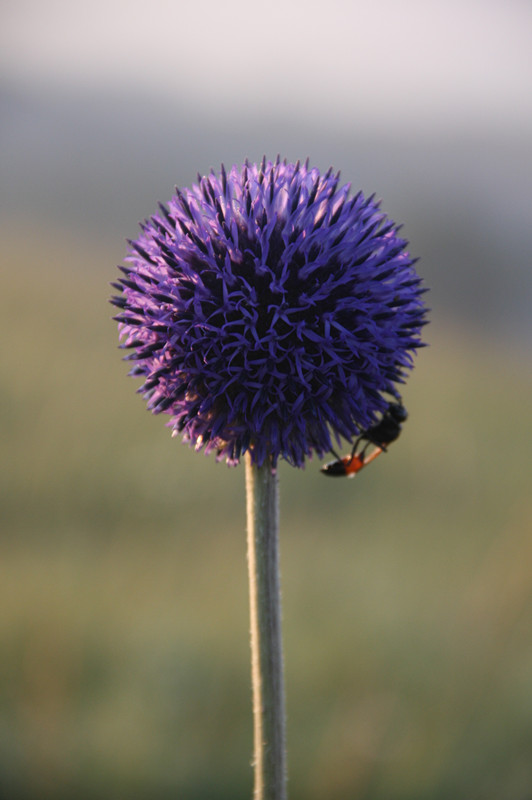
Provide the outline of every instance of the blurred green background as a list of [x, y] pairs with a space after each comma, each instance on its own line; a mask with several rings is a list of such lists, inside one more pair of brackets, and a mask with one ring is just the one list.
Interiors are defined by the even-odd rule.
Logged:
[[[162, 419], [149, 415], [120, 359], [104, 275], [114, 277], [106, 251], [80, 241], [53, 247], [43, 231], [38, 261], [17, 235], [8, 253], [12, 267], [1, 294], [3, 336], [2, 409], [4, 449], [0, 599], [1, 774], [6, 797], [132, 797], [243, 798], [251, 796], [251, 730], [243, 468], [229, 469], [171, 439]], [[398, 443], [354, 481], [329, 481], [320, 474], [316, 461], [300, 472], [282, 465], [282, 566], [291, 794], [292, 798], [380, 798], [521, 797], [532, 781], [530, 746], [532, 731], [532, 513], [529, 460], [531, 427], [527, 412], [532, 382], [521, 361], [493, 342], [477, 341], [473, 331], [447, 328], [436, 315], [404, 397], [411, 416]], [[43, 254], [54, 251], [54, 264]]]
[[[429, 286], [432, 322], [403, 397], [410, 416], [399, 442], [352, 482], [324, 479], [315, 459], [303, 472], [281, 465], [281, 542], [290, 800], [530, 800], [532, 796], [532, 676], [531, 323], [530, 218], [532, 87], [528, 42], [532, 13], [528, 3], [482, 4], [473, 2], [380, 4], [373, 11], [334, 0], [325, 7], [293, 1], [273, 9], [300, 33], [276, 50], [242, 34], [265, 11], [233, 0], [222, 9], [209, 1], [195, 9], [158, 0], [155, 7], [174, 24], [146, 17], [140, 3], [115, 0], [89, 13], [63, 0], [10, 4], [1, 47], [2, 251], [0, 410], [2, 444], [0, 578], [0, 792], [2, 800], [130, 799], [243, 800], [252, 796], [252, 735], [243, 467], [229, 469], [171, 439], [164, 418], [150, 416], [126, 374], [107, 297], [137, 221], [211, 164], [281, 154], [341, 169], [345, 180], [384, 197], [383, 210], [401, 222]], [[187, 47], [203, 41], [202, 58], [190, 63]], [[402, 88], [390, 97], [390, 74]], [[301, 68], [301, 51], [311, 60], [308, 71]]]

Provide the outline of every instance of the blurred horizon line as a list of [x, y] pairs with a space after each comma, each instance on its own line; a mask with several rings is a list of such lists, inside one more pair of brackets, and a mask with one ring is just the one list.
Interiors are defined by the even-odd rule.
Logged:
[[104, 103], [131, 103], [141, 114], [144, 106], [172, 116], [192, 111], [200, 121], [212, 121], [214, 117], [220, 123], [220, 112], [224, 112], [227, 122], [233, 115], [242, 113], [232, 121], [246, 124], [285, 117], [288, 123], [311, 123], [314, 129], [323, 128], [326, 132], [354, 133], [364, 138], [369, 136], [402, 143], [427, 139], [446, 142], [456, 139], [463, 143], [470, 139], [478, 144], [479, 133], [485, 141], [515, 140], [529, 143], [532, 132], [532, 110], [520, 117], [510, 121], [505, 114], [477, 114], [457, 113], [458, 109], [442, 108], [441, 115], [393, 115], [389, 124], [384, 124], [381, 117], [365, 113], [346, 115], [346, 109], [328, 108], [323, 115], [316, 114], [316, 108], [310, 104], [306, 107], [295, 107], [283, 98], [269, 101], [260, 100], [255, 105], [250, 97], [233, 97], [230, 102], [222, 98], [217, 104], [211, 98], [207, 103], [202, 96], [180, 86], [172, 96], [168, 91], [141, 81], [134, 85], [116, 81], [105, 84], [90, 80], [74, 83], [45, 76], [29, 79], [23, 76], [3, 75], [0, 79], [0, 103], [11, 100], [53, 102], [72, 100], [78, 102], [83, 96], [93, 102], [96, 98]]

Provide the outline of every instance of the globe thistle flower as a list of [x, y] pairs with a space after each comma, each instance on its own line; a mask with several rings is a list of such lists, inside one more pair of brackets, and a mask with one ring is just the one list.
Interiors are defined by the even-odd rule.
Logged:
[[411, 367], [425, 317], [421, 282], [397, 225], [380, 210], [378, 202], [360, 192], [351, 198], [348, 186], [339, 187], [339, 176], [304, 165], [264, 161], [259, 165], [248, 163], [202, 177], [191, 189], [180, 191], [142, 226], [142, 234], [131, 244], [123, 277], [113, 285], [122, 292], [111, 301], [122, 310], [117, 317], [123, 347], [131, 349], [132, 375], [144, 378], [140, 391], [152, 412], [172, 415], [169, 425], [187, 441], [235, 465], [246, 450], [259, 467], [270, 457], [274, 467], [280, 456], [299, 468], [314, 451], [321, 458], [341, 436], [350, 441], [373, 424], [388, 406], [387, 394], [399, 399], [398, 387]]

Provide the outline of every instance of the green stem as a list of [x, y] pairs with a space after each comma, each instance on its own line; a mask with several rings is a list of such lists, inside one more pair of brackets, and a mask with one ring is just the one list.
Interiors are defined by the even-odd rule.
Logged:
[[285, 733], [285, 722], [281, 625], [281, 612], [278, 535], [279, 521], [279, 495], [277, 474], [272, 472], [269, 458], [261, 468], [252, 464], [248, 453], [246, 461], [247, 516], [248, 538], [248, 559], [250, 594], [251, 640], [254, 727], [254, 761], [255, 779], [254, 800], [286, 800]]

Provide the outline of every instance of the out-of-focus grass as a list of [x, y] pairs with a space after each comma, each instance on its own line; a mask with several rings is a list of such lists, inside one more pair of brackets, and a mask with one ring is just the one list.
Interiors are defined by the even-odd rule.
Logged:
[[[44, 241], [39, 254], [13, 247], [0, 301], [3, 346], [0, 401], [3, 447], [0, 607], [0, 787], [8, 798], [171, 798], [237, 800], [251, 796], [251, 728], [243, 475], [172, 441], [162, 419], [148, 415], [119, 357], [107, 283], [116, 276], [105, 249], [79, 252]], [[447, 328], [437, 317], [427, 332], [433, 348], [424, 352], [403, 396], [411, 417], [394, 448], [353, 481], [328, 481], [313, 462], [303, 472], [281, 466], [282, 557], [291, 800], [427, 800], [467, 797], [523, 800], [532, 788], [529, 746], [532, 734], [532, 510], [529, 462], [532, 427], [528, 416], [531, 376], [493, 344]]]

